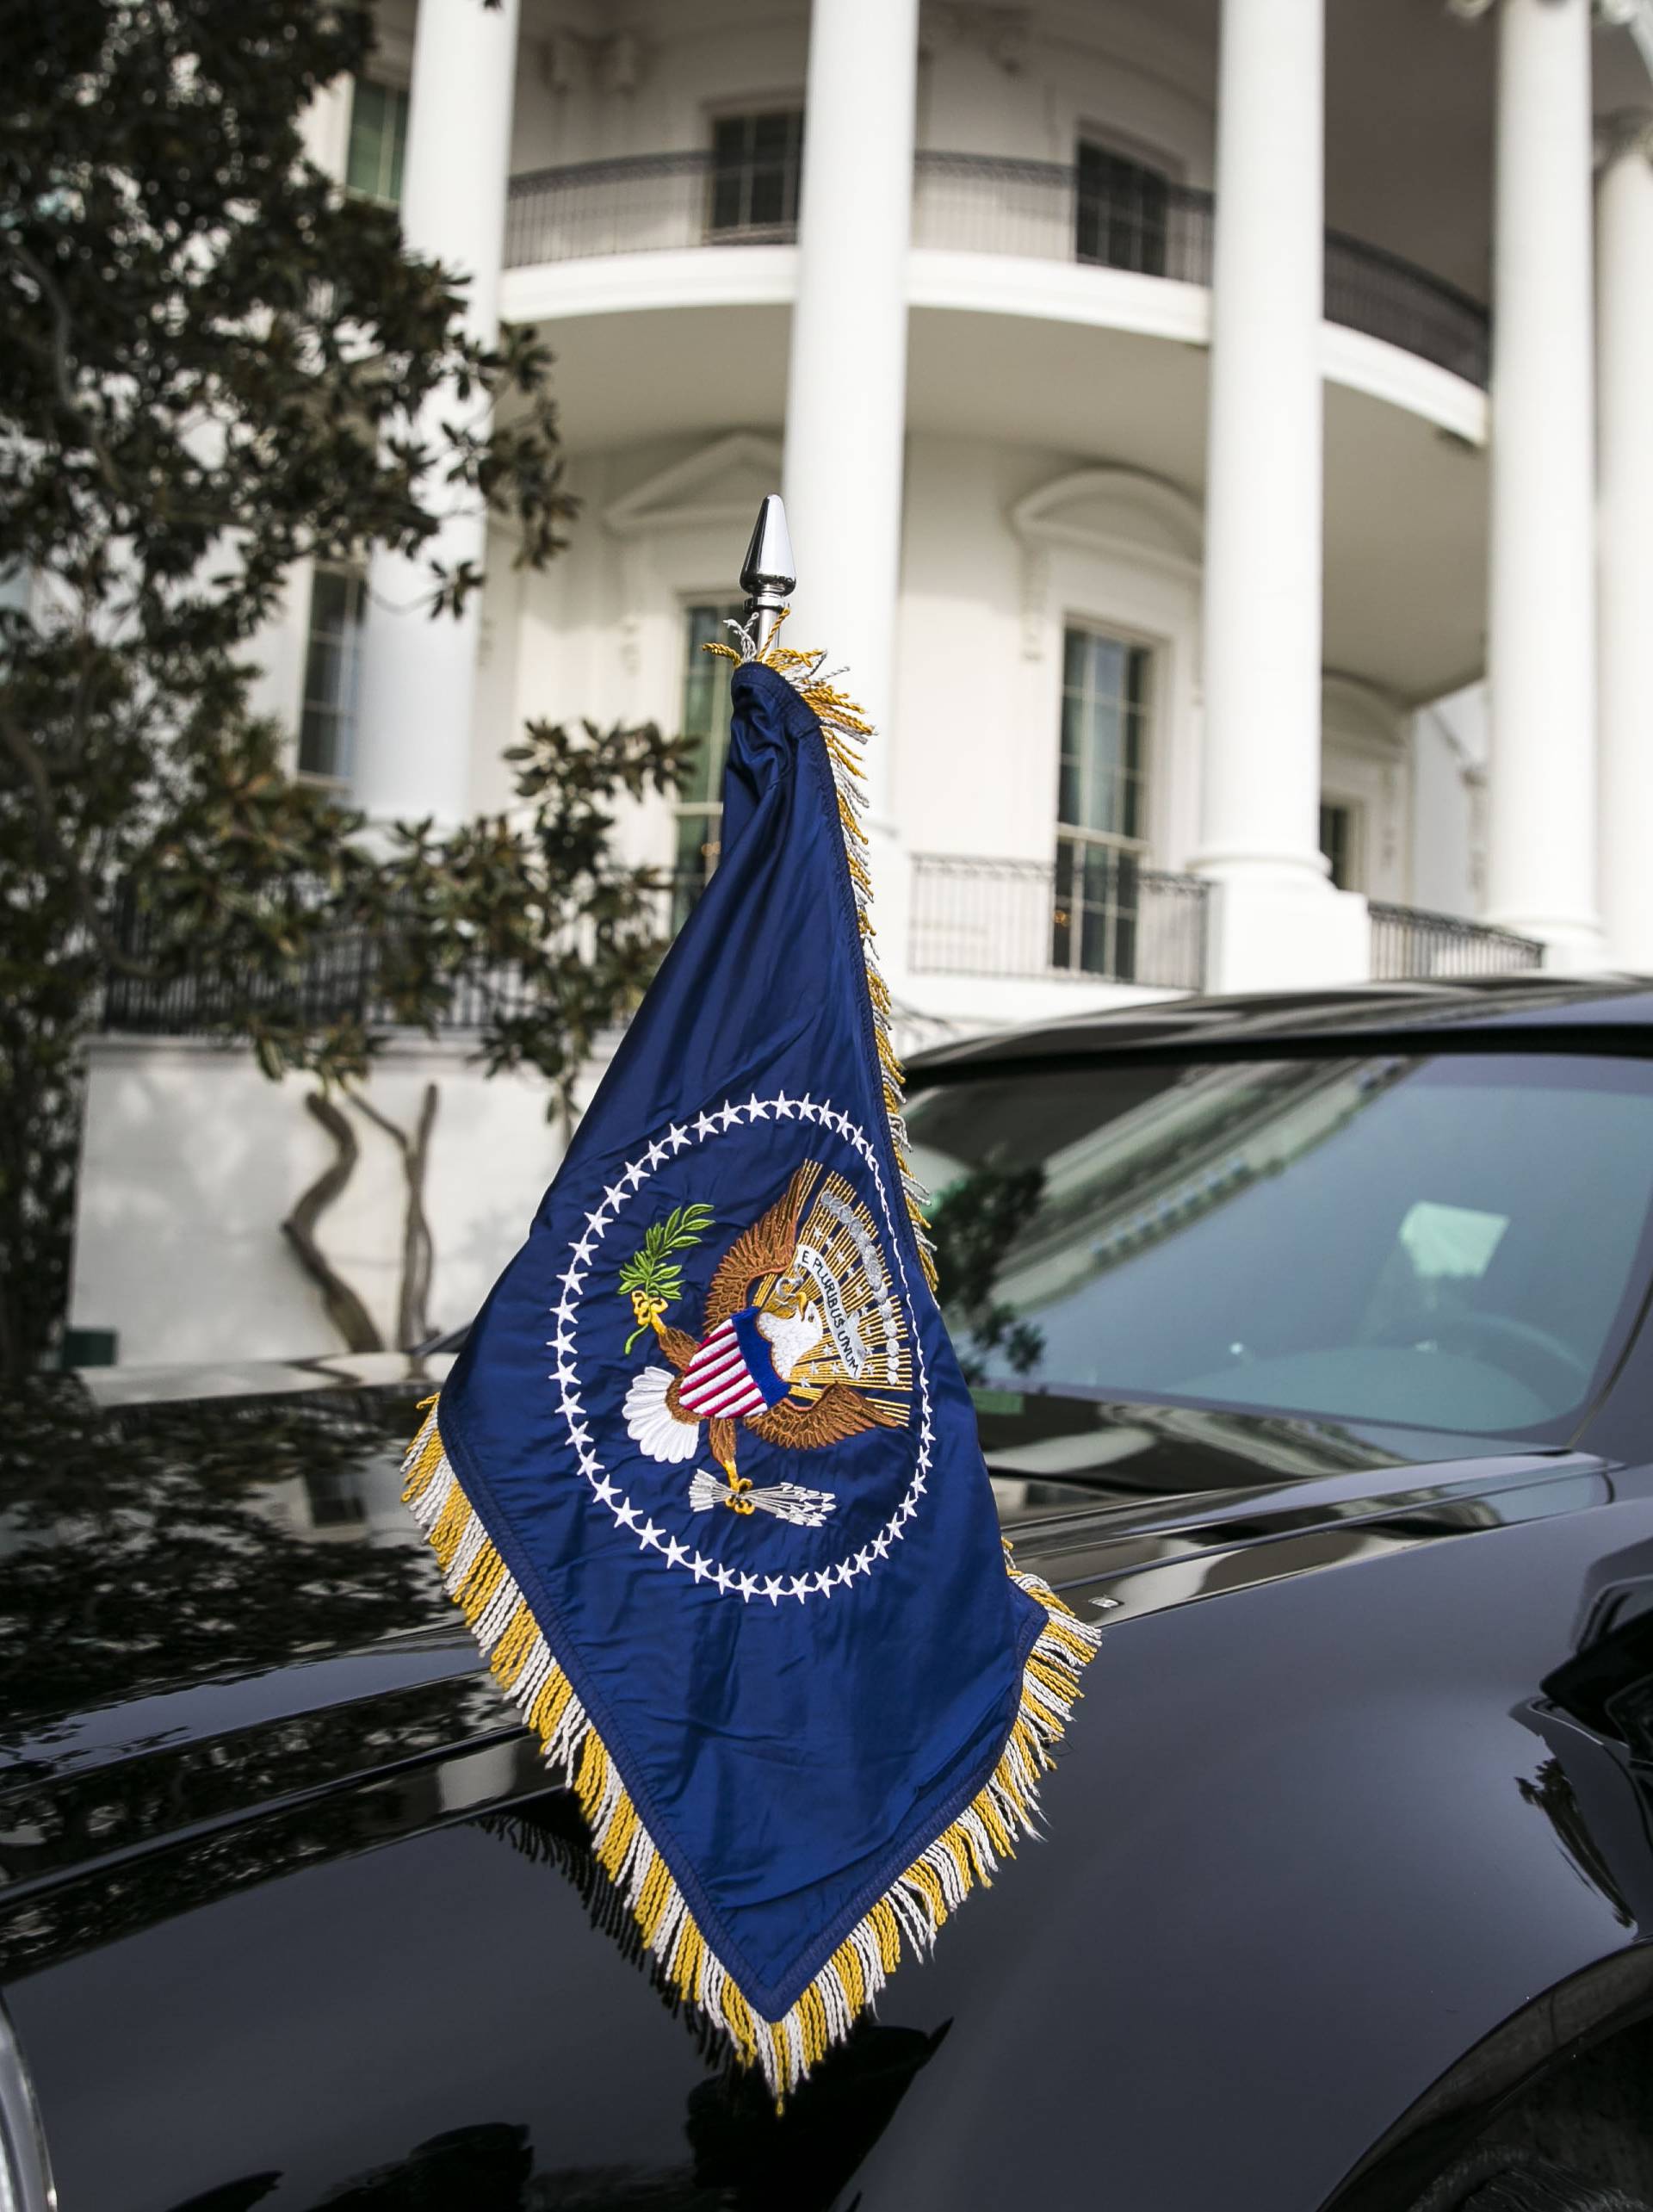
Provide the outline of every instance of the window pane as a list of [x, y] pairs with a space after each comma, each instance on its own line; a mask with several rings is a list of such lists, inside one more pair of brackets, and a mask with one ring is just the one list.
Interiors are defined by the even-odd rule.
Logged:
[[1144, 725], [1150, 651], [1099, 632], [1069, 625], [1065, 630], [1058, 800], [1058, 821], [1111, 837], [1140, 836], [1145, 812], [1141, 785], [1146, 748]]
[[692, 604], [684, 610], [684, 668], [682, 730], [698, 742], [680, 791], [673, 868], [679, 886], [674, 906], [674, 927], [679, 926], [703, 883], [715, 866], [721, 818], [721, 796], [729, 725], [729, 664], [704, 652], [706, 644], [727, 641], [727, 622], [743, 614], [740, 603]]
[[1121, 738], [1118, 706], [1111, 699], [1093, 702], [1089, 716], [1087, 734], [1089, 753], [1088, 807], [1081, 826], [1100, 831], [1117, 832], [1120, 830], [1119, 809]]
[[310, 628], [313, 637], [322, 633], [336, 637], [344, 629], [350, 597], [350, 579], [343, 571], [319, 567], [313, 577]]
[[350, 771], [358, 695], [362, 629], [365, 616], [365, 594], [361, 577], [347, 571], [319, 567], [313, 581], [299, 749], [300, 771], [344, 780]]
[[388, 204], [397, 204], [400, 197], [409, 97], [405, 90], [359, 77], [354, 85], [346, 173], [347, 189], [360, 195]]
[[404, 164], [409, 102], [406, 94], [390, 95], [390, 132], [388, 173], [386, 182], [386, 197], [393, 204], [399, 206], [402, 195]]
[[337, 641], [312, 633], [306, 660], [305, 697], [306, 704], [336, 711], [340, 703], [342, 687], [340, 675], [342, 654]]
[[1084, 972], [1101, 976], [1111, 976], [1113, 971], [1110, 959], [1106, 915], [1105, 911], [1088, 905], [1081, 908], [1082, 929], [1078, 965]]
[[1152, 649], [1072, 624], [1065, 629], [1058, 771], [1058, 833], [1053, 893], [1052, 964], [1130, 981], [1135, 970], [1138, 855], [1147, 824], [1146, 768]]
[[752, 226], [776, 226], [783, 220], [786, 201], [786, 179], [783, 167], [776, 162], [760, 161], [754, 164], [751, 173], [751, 193], [748, 220]]
[[1061, 970], [1072, 967], [1075, 936], [1074, 907], [1075, 848], [1069, 840], [1061, 840], [1057, 843], [1055, 875], [1052, 927], [1052, 965]]
[[1105, 635], [1093, 632], [1088, 634], [1088, 681], [1093, 692], [1117, 702], [1123, 692], [1129, 649], [1123, 642]]
[[328, 709], [306, 704], [301, 722], [298, 759], [300, 771], [305, 774], [333, 778], [338, 772], [336, 765], [337, 748], [336, 718]]
[[1170, 191], [1169, 177], [1148, 164], [1081, 139], [1075, 152], [1075, 251], [1078, 258], [1141, 273], [1164, 275]]
[[715, 120], [712, 133], [713, 174], [709, 226], [712, 232], [739, 231], [771, 234], [788, 232], [796, 222], [802, 118], [801, 109], [782, 109]]
[[383, 89], [366, 79], [358, 79], [354, 88], [346, 173], [347, 186], [350, 189], [372, 197], [377, 195], [382, 133]]
[[1116, 914], [1113, 946], [1112, 976], [1117, 980], [1130, 982], [1136, 978], [1136, 956], [1138, 906], [1134, 890], [1122, 902]]
[[1087, 906], [1100, 908], [1111, 902], [1116, 878], [1116, 855], [1111, 848], [1099, 844], [1084, 846], [1084, 898]]
[[1321, 804], [1319, 810], [1319, 846], [1328, 864], [1331, 882], [1335, 889], [1347, 889], [1353, 888], [1353, 810], [1347, 804]]

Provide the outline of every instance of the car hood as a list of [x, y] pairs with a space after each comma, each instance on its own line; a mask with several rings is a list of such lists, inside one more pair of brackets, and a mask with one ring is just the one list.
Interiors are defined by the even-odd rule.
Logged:
[[[71, 2196], [106, 2205], [249, 2201], [288, 2168], [281, 2203], [390, 2201], [433, 2159], [508, 2138], [527, 2173], [530, 2141], [557, 2203], [711, 2203], [686, 2185], [685, 2125], [696, 2175], [757, 2174], [715, 2201], [824, 2206], [875, 2141], [895, 2163], [868, 2203], [1002, 2202], [1006, 2181], [959, 2188], [958, 2097], [1054, 2048], [1091, 2051], [1099, 2022], [1130, 2066], [1155, 2032], [1184, 2051], [1190, 2014], [1154, 2007], [1163, 1930], [1191, 1889], [1223, 1916], [1247, 1865], [1272, 1865], [1273, 1831], [1259, 1813], [1210, 1856], [1237, 1783], [1272, 1791], [1273, 1769], [1229, 1754], [1260, 1695], [1315, 1726], [1264, 1731], [1293, 1788], [1346, 1724], [1316, 1709], [1340, 1634], [1361, 1620], [1395, 1640], [1481, 1634], [1510, 1612], [1551, 1662], [1576, 1589], [1532, 1556], [1590, 1558], [1594, 1505], [1616, 1478], [1580, 1458], [1367, 1434], [1250, 1414], [981, 1393], [980, 1421], [1019, 1563], [1047, 1574], [1087, 1617], [1125, 1623], [1061, 1762], [1062, 1806], [1038, 1865], [962, 1925], [785, 2128], [749, 2081], [705, 2073], [695, 2041], [639, 1987], [623, 1949], [591, 1936], [610, 1910], [578, 1813], [477, 1659], [399, 1506], [397, 1460], [429, 1377], [302, 1384], [184, 1401], [126, 1385], [13, 1411], [3, 1444], [29, 1472], [0, 1522], [11, 1730], [0, 1749], [0, 1974]], [[1062, 2202], [1094, 2177], [1093, 2111], [1047, 2115]], [[1193, 1875], [1132, 1808], [1161, 1783], [1188, 1801]], [[1309, 2169], [1340, 2172], [1371, 2129], [1303, 2153]], [[1347, 1604], [1319, 1571], [1413, 1547], [1347, 1577]], [[1248, 2111], [1244, 2065], [1201, 2064]], [[1550, 1514], [1555, 1526], [1477, 1542], [1477, 1531]], [[1352, 1639], [1344, 1680], [1369, 1681], [1370, 1642]], [[1155, 2152], [1128, 2141], [1130, 2202]], [[1111, 1896], [1114, 1921], [1052, 1905]], [[1295, 1930], [1301, 1837], [1284, 1865]], [[180, 2080], [199, 2091], [180, 2126], [170, 2090]], [[1404, 1584], [1433, 1580], [1434, 1605], [1414, 1608]], [[1268, 2201], [1319, 2203], [1319, 2181]], [[951, 2163], [919, 2188], [942, 2142]]]
[[[399, 1459], [434, 1376], [399, 1360], [270, 1367], [195, 1376], [114, 1371], [91, 1393], [71, 1381], [38, 1391], [15, 1409], [1, 1451], [10, 1465], [0, 1493], [0, 1664], [9, 1687], [0, 1724], [0, 1775], [21, 1761], [34, 1776], [118, 1757], [123, 1745], [201, 1736], [474, 1670], [477, 1662], [400, 1501]], [[981, 1433], [1003, 1520], [1018, 1546], [1074, 1576], [1116, 1576], [1164, 1544], [1234, 1549], [1290, 1522], [1349, 1519], [1357, 1510], [1415, 1511], [1426, 1496], [1514, 1489], [1587, 1462], [1491, 1441], [1464, 1459], [1463, 1440], [1247, 1413], [983, 1390], [976, 1392]]]
[[[536, 1749], [490, 1680], [400, 1501], [399, 1459], [431, 1378], [407, 1372], [318, 1380], [276, 1369], [264, 1393], [168, 1398], [151, 1385], [106, 1393], [101, 1406], [72, 1385], [35, 1393], [11, 1411], [0, 1524], [0, 1664], [9, 1688], [0, 1725], [0, 1974], [29, 1973], [276, 1872], [452, 1818], [456, 1806], [548, 1803]], [[1404, 1439], [1266, 1416], [981, 1392], [979, 1414], [1000, 1511], [1022, 1565], [1046, 1576], [1084, 1616], [1111, 1623], [1388, 1552], [1605, 1502], [1610, 1490], [1598, 1461], [1488, 1446], [1467, 1460], [1422, 1435]]]

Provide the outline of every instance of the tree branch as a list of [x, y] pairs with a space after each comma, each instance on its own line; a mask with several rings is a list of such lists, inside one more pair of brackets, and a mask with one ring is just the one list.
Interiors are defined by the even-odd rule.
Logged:
[[373, 1105], [360, 1089], [350, 1087], [347, 1094], [355, 1107], [393, 1141], [401, 1155], [406, 1193], [397, 1334], [401, 1348], [411, 1349], [430, 1335], [428, 1301], [434, 1266], [434, 1241], [423, 1198], [430, 1138], [440, 1096], [435, 1081], [425, 1086], [415, 1131], [412, 1137]]
[[53, 319], [53, 336], [51, 356], [60, 406], [75, 423], [92, 455], [109, 490], [119, 497], [124, 489], [121, 474], [82, 404], [74, 387], [71, 347], [72, 323], [67, 302], [49, 270], [15, 235], [6, 241], [14, 258], [36, 284]]
[[305, 1270], [319, 1287], [327, 1314], [353, 1354], [385, 1350], [381, 1335], [358, 1295], [330, 1265], [316, 1238], [313, 1229], [319, 1216], [339, 1196], [354, 1171], [358, 1157], [357, 1143], [348, 1118], [320, 1093], [306, 1094], [305, 1107], [333, 1140], [337, 1155], [331, 1164], [301, 1196], [281, 1227]]
[[36, 836], [47, 864], [61, 871], [68, 882], [81, 919], [103, 961], [111, 970], [134, 981], [158, 981], [160, 971], [152, 964], [136, 961], [124, 951], [108, 929], [90, 884], [57, 829], [54, 796], [46, 765], [26, 733], [7, 715], [0, 715], [0, 740], [22, 772], [33, 792]]

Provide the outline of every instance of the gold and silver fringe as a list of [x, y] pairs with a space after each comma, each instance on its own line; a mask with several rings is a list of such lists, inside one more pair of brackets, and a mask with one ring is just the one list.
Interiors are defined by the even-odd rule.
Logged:
[[994, 1772], [969, 1804], [874, 1904], [782, 2019], [767, 2020], [753, 2007], [706, 1942], [600, 1738], [461, 1485], [443, 1444], [433, 1401], [404, 1463], [405, 1495], [496, 1680], [539, 1738], [547, 1768], [576, 1795], [589, 1830], [593, 1856], [634, 1920], [641, 1945], [663, 1986], [724, 2038], [740, 2063], [760, 2068], [771, 2094], [780, 2104], [873, 2002], [907, 1949], [926, 1954], [943, 1924], [976, 1885], [987, 1886], [1018, 1837], [1037, 1835], [1038, 1785], [1080, 1693], [1079, 1675], [1098, 1645], [1099, 1630], [1078, 1620], [1043, 1580], [1006, 1564], [1012, 1580], [1045, 1608], [1047, 1617], [1025, 1664], [1018, 1712]]
[[868, 839], [862, 818], [866, 808], [861, 751], [873, 732], [861, 709], [832, 680], [843, 671], [825, 671], [826, 654], [794, 648], [777, 642], [789, 610], [782, 610], [761, 652], [752, 629], [732, 620], [727, 625], [740, 641], [740, 647], [712, 643], [702, 649], [743, 666], [752, 663], [768, 667], [791, 685], [820, 724], [833, 775], [864, 957], [881, 1082], [895, 1156], [923, 1270], [932, 1291], [937, 1287], [934, 1248], [922, 1211], [927, 1193], [912, 1173], [904, 1107], [905, 1072], [890, 1038], [891, 996], [880, 964], [871, 914], [872, 893]]

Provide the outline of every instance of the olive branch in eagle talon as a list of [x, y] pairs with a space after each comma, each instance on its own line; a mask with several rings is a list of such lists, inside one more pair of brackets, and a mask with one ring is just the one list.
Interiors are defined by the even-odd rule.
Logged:
[[697, 1246], [715, 1219], [710, 1207], [697, 1203], [677, 1208], [662, 1221], [653, 1224], [646, 1232], [643, 1243], [619, 1271], [618, 1292], [629, 1296], [636, 1324], [623, 1349], [628, 1354], [635, 1343], [683, 1294], [680, 1265], [669, 1255]]
[[[735, 1441], [740, 1428], [764, 1442], [795, 1451], [822, 1448], [874, 1428], [905, 1426], [906, 1403], [872, 1395], [851, 1379], [844, 1360], [859, 1374], [870, 1350], [862, 1326], [875, 1325], [887, 1342], [867, 1376], [906, 1396], [905, 1323], [897, 1316], [883, 1265], [862, 1230], [840, 1227], [851, 1193], [812, 1162], [796, 1171], [783, 1196], [733, 1242], [713, 1273], [699, 1336], [666, 1324], [663, 1313], [682, 1290], [669, 1236], [699, 1238], [710, 1218], [707, 1208], [684, 1209], [668, 1218], [653, 1249], [648, 1240], [622, 1275], [622, 1287], [630, 1292], [640, 1328], [651, 1329], [671, 1368], [648, 1366], [635, 1379], [624, 1403], [628, 1433], [648, 1457], [669, 1465], [694, 1457], [703, 1422], [727, 1488], [696, 1475], [690, 1496], [694, 1510], [720, 1503], [741, 1514], [761, 1510], [814, 1527], [833, 1507], [831, 1494], [786, 1484], [759, 1492], [735, 1470]], [[839, 1334], [830, 1329], [816, 1286], [799, 1250], [805, 1210], [816, 1199], [827, 1211], [830, 1233], [845, 1240], [857, 1295], [847, 1305], [839, 1283]]]

